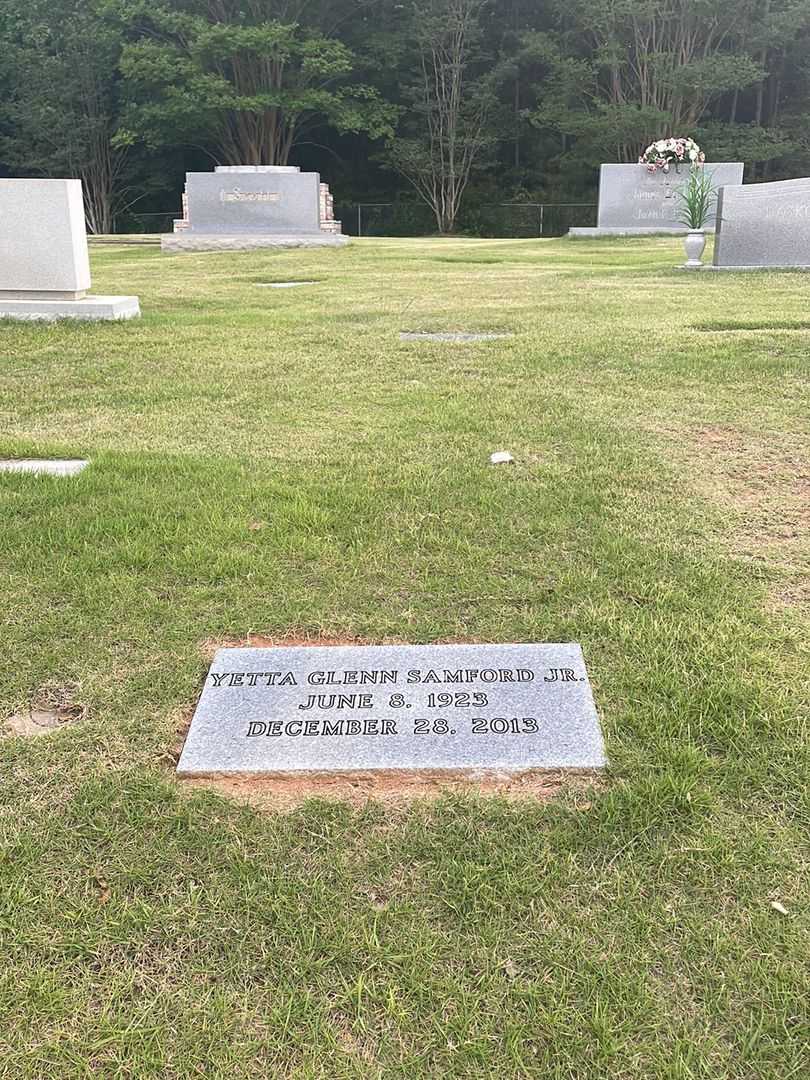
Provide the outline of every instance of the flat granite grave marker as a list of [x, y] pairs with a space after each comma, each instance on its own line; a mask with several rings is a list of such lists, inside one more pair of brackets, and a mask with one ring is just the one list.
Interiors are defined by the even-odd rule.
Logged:
[[810, 269], [810, 177], [790, 180], [724, 187], [720, 193], [718, 204], [718, 227], [711, 269], [743, 270], [791, 268]]
[[38, 475], [48, 475], [61, 477], [76, 476], [86, 468], [89, 462], [82, 459], [9, 459], [0, 461], [0, 472], [19, 473], [28, 473]]
[[258, 283], [253, 283], [258, 287], [264, 288], [285, 289], [317, 284], [317, 281], [293, 281], [291, 282], [280, 282]]
[[216, 652], [177, 767], [178, 775], [267, 775], [293, 773], [424, 770], [476, 776], [544, 769], [596, 769], [606, 765], [602, 735], [580, 646], [572, 644], [537, 644], [251, 648], [225, 648]]
[[[678, 219], [684, 205], [676, 192], [688, 182], [689, 169], [683, 165], [678, 173], [673, 166], [666, 174], [661, 169], [651, 173], [643, 164], [601, 164], [600, 171], [597, 228], [573, 228], [568, 231], [570, 236], [589, 237], [631, 235], [648, 235], [658, 233], [685, 235], [689, 229]], [[729, 184], [742, 184], [744, 165], [740, 162], [707, 162], [703, 167], [716, 189]], [[712, 214], [706, 228], [707, 232], [714, 231], [716, 215]]]
[[477, 332], [455, 331], [453, 332], [401, 332], [399, 336], [401, 341], [423, 341], [456, 342], [464, 343], [505, 339], [514, 336], [508, 332]]

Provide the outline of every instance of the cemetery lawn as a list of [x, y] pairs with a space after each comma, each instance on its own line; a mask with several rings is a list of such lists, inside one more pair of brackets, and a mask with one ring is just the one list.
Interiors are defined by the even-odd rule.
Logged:
[[[0, 739], [0, 1078], [471, 1078], [802, 1078], [810, 1072], [808, 994], [810, 503], [810, 322], [806, 274], [684, 274], [679, 240], [555, 241], [377, 240], [338, 251], [165, 256], [150, 246], [93, 249], [94, 292], [139, 294], [144, 319], [119, 325], [0, 325], [0, 456], [90, 457], [93, 465], [74, 480], [0, 474], [0, 719], [39, 697], [69, 699], [86, 712], [44, 739]], [[285, 813], [259, 811], [174, 781], [170, 753], [204, 679], [209, 643], [253, 634], [440, 641], [580, 641], [589, 666], [612, 765], [598, 785], [571, 785], [549, 802], [452, 795], [408, 807], [313, 802]], [[511, 331], [514, 337], [480, 343], [400, 342], [399, 331]], [[317, 278], [315, 285], [279, 291], [258, 285]], [[489, 453], [504, 448], [517, 463], [491, 467]]]

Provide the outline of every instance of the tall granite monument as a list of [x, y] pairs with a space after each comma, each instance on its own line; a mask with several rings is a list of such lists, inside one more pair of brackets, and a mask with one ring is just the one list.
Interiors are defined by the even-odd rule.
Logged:
[[212, 173], [188, 173], [183, 200], [183, 217], [175, 222], [173, 234], [162, 237], [162, 250], [166, 252], [243, 250], [267, 248], [336, 246], [349, 242], [341, 233], [340, 222], [334, 220], [332, 198], [327, 185], [322, 183], [317, 173], [302, 173], [299, 168], [291, 166], [221, 166]]
[[88, 296], [91, 280], [81, 181], [77, 179], [0, 179], [0, 317], [27, 320], [50, 321], [63, 318], [94, 320], [117, 320], [134, 318], [140, 314], [138, 298], [133, 296]]
[[[657, 234], [685, 235], [689, 229], [678, 219], [683, 205], [676, 193], [688, 181], [689, 167], [682, 164], [678, 172], [674, 166], [667, 172], [660, 170], [650, 172], [644, 164], [602, 164], [600, 170], [597, 228], [571, 228], [568, 235], [583, 237], [646, 235]], [[740, 162], [707, 162], [702, 168], [710, 175], [716, 188], [731, 184], [742, 185], [744, 164]], [[714, 219], [707, 224], [706, 231], [714, 231]]]
[[810, 177], [791, 180], [725, 187], [720, 192], [718, 203], [718, 222], [712, 269], [749, 270], [776, 268], [810, 269]]

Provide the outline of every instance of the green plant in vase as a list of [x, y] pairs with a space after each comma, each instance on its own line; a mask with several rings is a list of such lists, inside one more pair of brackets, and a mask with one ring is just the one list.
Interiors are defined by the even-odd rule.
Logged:
[[697, 166], [690, 169], [688, 181], [675, 192], [681, 203], [678, 218], [690, 231], [684, 241], [687, 258], [686, 267], [696, 268], [702, 266], [701, 257], [706, 246], [705, 226], [716, 206], [717, 196], [717, 189], [713, 182], [713, 176], [701, 167]]

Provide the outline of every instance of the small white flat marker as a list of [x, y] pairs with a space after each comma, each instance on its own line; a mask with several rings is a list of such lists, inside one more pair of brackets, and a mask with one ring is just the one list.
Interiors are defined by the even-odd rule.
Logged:
[[87, 460], [76, 459], [70, 460], [46, 459], [14, 459], [10, 460], [0, 460], [0, 471], [5, 472], [28, 473], [38, 475], [67, 476], [76, 476], [85, 469], [89, 463]]

